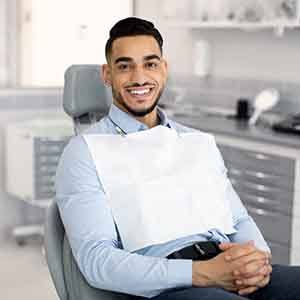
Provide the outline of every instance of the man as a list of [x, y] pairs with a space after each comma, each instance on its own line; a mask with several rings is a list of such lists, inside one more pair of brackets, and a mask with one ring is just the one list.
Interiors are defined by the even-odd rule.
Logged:
[[[298, 299], [300, 294], [296, 284], [296, 278], [300, 273], [298, 267], [273, 266], [273, 271], [270, 263], [271, 255], [268, 247], [259, 230], [234, 191], [226, 175], [226, 170], [212, 136], [183, 126], [169, 119], [157, 105], [166, 83], [168, 66], [162, 52], [163, 38], [151, 22], [137, 18], [128, 18], [118, 22], [111, 30], [106, 46], [107, 64], [102, 66], [103, 81], [112, 88], [113, 102], [108, 115], [81, 135], [74, 137], [64, 151], [57, 172], [56, 185], [58, 206], [74, 256], [81, 271], [89, 284], [97, 288], [125, 293], [137, 296], [160, 299]], [[205, 245], [218, 248], [210, 259], [200, 259]]]

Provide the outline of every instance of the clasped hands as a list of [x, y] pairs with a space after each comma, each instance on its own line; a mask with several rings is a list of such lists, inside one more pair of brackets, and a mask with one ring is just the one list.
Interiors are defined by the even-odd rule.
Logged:
[[254, 243], [251, 241], [244, 244], [230, 243], [223, 243], [219, 245], [220, 248], [223, 252], [212, 259], [205, 261], [193, 261], [193, 286], [217, 286], [229, 291], [233, 291], [238, 293], [241, 295], [246, 295], [252, 293], [268, 284], [270, 280], [270, 276], [272, 269], [270, 262], [271, 254], [267, 252], [262, 251], [255, 247]]

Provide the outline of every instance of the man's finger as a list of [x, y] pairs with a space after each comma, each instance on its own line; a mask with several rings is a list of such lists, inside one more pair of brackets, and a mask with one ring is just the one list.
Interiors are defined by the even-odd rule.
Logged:
[[268, 265], [263, 266], [259, 272], [261, 275], [267, 276], [271, 274], [272, 272], [272, 266], [268, 264]]
[[229, 243], [221, 243], [217, 246], [223, 251], [225, 251], [233, 247], [239, 245], [236, 243], [231, 243], [227, 242]]
[[231, 242], [221, 243], [218, 245], [221, 250], [225, 251], [235, 246], [251, 245], [254, 245], [254, 241], [249, 241], [244, 244], [232, 243]]
[[226, 252], [225, 259], [227, 261], [231, 261], [250, 254], [251, 253], [258, 251], [260, 251], [252, 244], [254, 243], [246, 243], [246, 244], [233, 247], [229, 248]]
[[270, 281], [270, 276], [269, 275], [265, 277], [262, 281], [257, 284], [258, 287], [261, 288], [266, 286]]
[[236, 285], [241, 287], [258, 286], [258, 284], [263, 284], [263, 280], [265, 280], [265, 276], [261, 275], [257, 275], [250, 278], [248, 278], [240, 279], [236, 280]]
[[240, 295], [247, 295], [252, 293], [256, 291], [257, 289], [258, 291], [258, 287], [254, 286], [253, 287], [249, 287], [245, 288], [239, 290], [238, 293]]
[[265, 262], [262, 260], [258, 260], [247, 264], [248, 265], [241, 266], [238, 270], [238, 275], [235, 270], [233, 273], [234, 277], [238, 279], [241, 279], [246, 278], [244, 279], [250, 278], [256, 276], [265, 276], [265, 274], [264, 273], [268, 271], [266, 270], [264, 270]]

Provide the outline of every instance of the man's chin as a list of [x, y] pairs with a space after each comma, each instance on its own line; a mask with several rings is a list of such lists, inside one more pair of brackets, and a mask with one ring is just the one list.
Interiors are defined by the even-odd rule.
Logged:
[[156, 99], [150, 106], [141, 108], [131, 107], [133, 106], [129, 105], [124, 101], [121, 102], [123, 102], [122, 105], [130, 114], [136, 117], [143, 117], [147, 115], [153, 111], [157, 105], [159, 99]]
[[156, 104], [155, 106], [152, 106], [148, 108], [137, 110], [138, 109], [133, 109], [129, 107], [126, 108], [128, 112], [132, 114], [133, 116], [138, 117], [143, 117], [147, 115], [152, 112], [155, 108]]
[[156, 107], [158, 103], [162, 93], [162, 89], [159, 93], [157, 97], [152, 98], [152, 102], [149, 98], [148, 104], [149, 103], [153, 102], [147, 107], [138, 108], [136, 107], [132, 107], [129, 103], [133, 100], [129, 99], [126, 102], [126, 96], [122, 97], [122, 95], [117, 93], [113, 88], [112, 90], [114, 99], [116, 103], [121, 109], [126, 111], [130, 114], [135, 117], [143, 117], [151, 113]]

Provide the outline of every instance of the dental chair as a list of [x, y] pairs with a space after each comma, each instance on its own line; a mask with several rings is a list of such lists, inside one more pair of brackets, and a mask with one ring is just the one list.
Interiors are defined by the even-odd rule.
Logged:
[[[74, 259], [59, 213], [57, 205], [54, 201], [48, 209], [45, 226], [45, 247], [47, 264], [55, 287], [60, 300], [127, 300], [131, 298], [126, 295], [102, 290], [91, 287], [86, 281], [79, 269]], [[99, 65], [77, 65], [69, 67], [65, 74], [65, 81], [63, 99], [63, 106], [66, 113], [73, 119], [75, 134], [80, 133], [83, 129], [99, 119], [108, 112], [110, 99], [111, 99], [105, 87], [101, 82]]]

